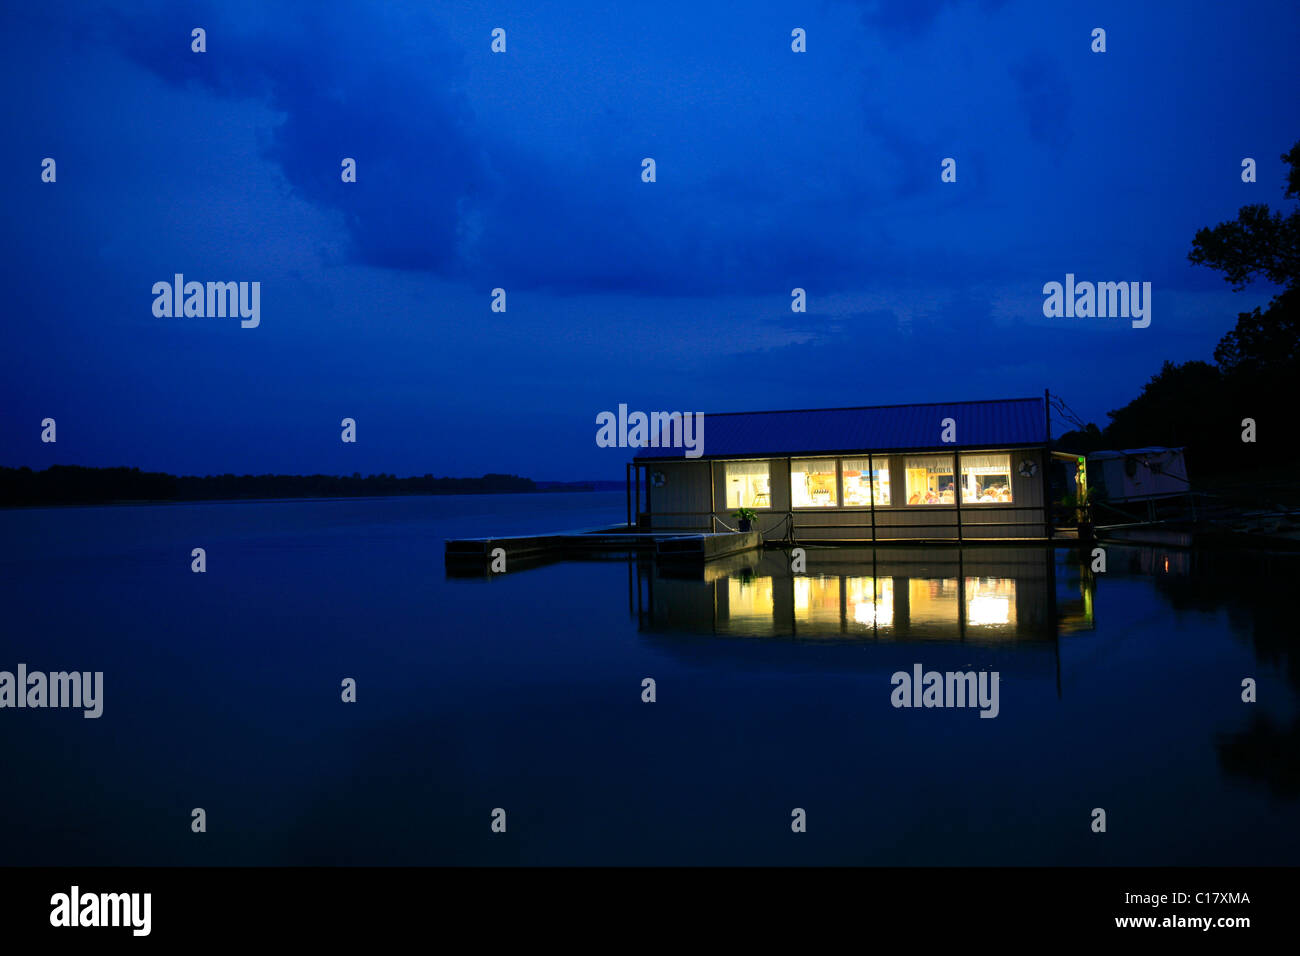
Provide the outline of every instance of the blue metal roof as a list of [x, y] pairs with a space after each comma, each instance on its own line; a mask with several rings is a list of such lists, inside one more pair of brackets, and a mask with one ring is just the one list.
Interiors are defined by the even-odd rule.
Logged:
[[[944, 448], [991, 448], [1021, 445], [1047, 445], [1047, 420], [1042, 397], [985, 401], [739, 413], [704, 414], [703, 458], [734, 457], [767, 457], [829, 453], [899, 451]], [[682, 448], [644, 448], [635, 457], [639, 459], [684, 458]], [[944, 418], [954, 419], [956, 441], [947, 444], [940, 439]]]

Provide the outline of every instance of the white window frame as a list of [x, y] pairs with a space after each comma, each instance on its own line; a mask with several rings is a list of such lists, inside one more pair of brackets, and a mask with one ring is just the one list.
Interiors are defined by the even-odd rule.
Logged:
[[[789, 458], [789, 498], [791, 510], [817, 512], [836, 509], [841, 507], [841, 467], [839, 458], [829, 457], [818, 458]], [[834, 479], [834, 496], [830, 503], [825, 505], [807, 504], [796, 504], [794, 490], [796, 465], [802, 463], [826, 463], [831, 462]]]
[[908, 464], [913, 461], [925, 459], [932, 460], [936, 459], [946, 460], [951, 467], [954, 486], [956, 486], [958, 478], [957, 457], [955, 453], [947, 453], [940, 452], [936, 453], [909, 454], [903, 457], [903, 503], [905, 507], [916, 508], [945, 508], [956, 507], [959, 489], [954, 487], [954, 500], [950, 502], [910, 502], [911, 490], [909, 482], [909, 473], [915, 466]]
[[[975, 452], [959, 454], [957, 462], [958, 486], [961, 495], [961, 506], [980, 508], [1013, 507], [1016, 502], [1015, 477], [1011, 452]], [[968, 499], [965, 494], [966, 488], [966, 458], [982, 458], [1005, 459], [1006, 468], [990, 465], [973, 467], [997, 468], [982, 473], [987, 474], [1006, 475], [1008, 488], [1012, 499], [1005, 502], [984, 502]]]
[[[865, 510], [886, 510], [894, 507], [895, 498], [893, 481], [894, 475], [891, 466], [891, 456], [887, 454], [879, 455], [862, 454], [845, 456], [839, 459], [840, 479], [840, 493], [841, 507]], [[871, 493], [869, 503], [849, 505], [845, 503], [844, 488], [844, 468], [846, 462], [863, 463], [866, 469], [859, 469], [867, 478]], [[877, 500], [880, 489], [880, 483], [877, 479], [878, 473], [883, 471], [889, 485], [890, 503], [882, 503]]]
[[[728, 460], [721, 462], [723, 466], [723, 497], [726, 510], [733, 511], [742, 508], [749, 508], [756, 511], [763, 510], [770, 510], [772, 506], [771, 498], [772, 488], [772, 462], [768, 459], [749, 459], [747, 460]], [[742, 472], [742, 474], [754, 474], [765, 473], [767, 478], [767, 492], [768, 504], [762, 505], [741, 503], [732, 505], [731, 500], [730, 470], [736, 466], [755, 469], [751, 471]]]

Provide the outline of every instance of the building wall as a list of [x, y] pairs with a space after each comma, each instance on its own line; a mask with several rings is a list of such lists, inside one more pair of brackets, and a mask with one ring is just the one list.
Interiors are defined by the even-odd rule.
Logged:
[[[995, 505], [962, 505], [962, 526], [964, 538], [1036, 537], [1044, 537], [1046, 533], [1044, 505], [1044, 475], [1048, 462], [1046, 451], [1039, 449], [1010, 450], [1013, 508], [1001, 508]], [[1031, 478], [1024, 478], [1019, 473], [1019, 465], [1026, 460], [1033, 462], [1037, 470]], [[1030, 511], [1016, 510], [1022, 508], [1035, 509]]]
[[[1148, 497], [1184, 494], [1188, 489], [1184, 457], [1181, 451], [1134, 457], [1134, 475], [1128, 475], [1128, 458], [1090, 458], [1088, 462], [1090, 484], [1103, 488], [1111, 501], [1140, 500]], [[1145, 459], [1157, 464], [1161, 471], [1153, 471], [1143, 463]]]
[[[890, 464], [892, 506], [872, 510], [865, 508], [832, 507], [795, 509], [792, 513], [794, 535], [799, 541], [858, 540], [957, 539], [958, 507], [951, 505], [906, 505], [904, 470], [906, 455], [874, 456]], [[959, 509], [963, 539], [1036, 538], [1046, 537], [1042, 473], [1048, 464], [1045, 449], [971, 450], [956, 453], [959, 472], [961, 454], [1009, 454], [1013, 503], [1006, 505], [964, 503]], [[710, 525], [710, 465], [708, 461], [658, 463], [649, 466], [649, 471], [664, 474], [664, 486], [653, 488], [651, 527], [655, 530], [690, 529], [707, 531]], [[769, 508], [757, 508], [757, 527], [769, 538], [785, 537], [790, 514], [790, 466], [787, 458], [765, 459], [769, 467], [771, 492]], [[735, 527], [736, 521], [726, 503], [725, 461], [715, 461], [712, 467], [714, 514], [725, 526]], [[1038, 468], [1033, 477], [1021, 477], [1018, 467], [1027, 459]], [[690, 516], [669, 512], [699, 512]]]
[[670, 530], [674, 529], [711, 531], [709, 514], [711, 506], [709, 487], [710, 462], [703, 460], [682, 462], [655, 463], [646, 469], [652, 476], [656, 473], [663, 475], [663, 484], [650, 487], [652, 526], [653, 530]]

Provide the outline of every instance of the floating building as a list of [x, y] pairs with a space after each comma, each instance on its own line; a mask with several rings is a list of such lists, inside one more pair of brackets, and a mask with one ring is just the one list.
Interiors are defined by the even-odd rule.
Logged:
[[1050, 456], [1047, 396], [1041, 398], [718, 414], [706, 415], [702, 454], [690, 458], [668, 438], [640, 451], [628, 466], [628, 524], [647, 531], [715, 532], [737, 529], [740, 509], [753, 510], [755, 528], [768, 540], [792, 537], [796, 541], [846, 544], [880, 541], [1044, 540], [1049, 538], [1047, 468]]

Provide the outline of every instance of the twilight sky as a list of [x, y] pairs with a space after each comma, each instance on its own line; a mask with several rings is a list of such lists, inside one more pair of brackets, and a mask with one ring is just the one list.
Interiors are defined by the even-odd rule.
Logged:
[[[42, 2], [0, 11], [2, 249], [7, 311], [0, 335], [0, 465], [132, 465], [177, 473], [515, 473], [541, 479], [620, 478], [632, 450], [596, 447], [596, 414], [618, 408], [720, 412], [1061, 394], [1083, 416], [1100, 424], [1168, 360], [1206, 359], [1237, 314], [1269, 300], [1265, 285], [1234, 293], [1219, 275], [1185, 260], [1196, 228], [1231, 218], [1248, 201], [1282, 205], [1283, 152], [1300, 137], [1294, 1], [1052, 3], [1012, 0], [761, 3], [488, 3]], [[1042, 285], [1070, 272], [1082, 280], [1152, 282], [1152, 325], [1139, 330], [1123, 319], [1044, 318]], [[154, 317], [152, 286], [180, 272], [189, 280], [261, 282], [261, 325], [249, 330], [232, 318]], [[791, 313], [791, 288], [807, 289], [808, 313]], [[357, 444], [339, 441], [343, 417], [357, 420]], [[57, 419], [58, 443], [40, 443], [44, 417]], [[1258, 160], [1258, 183], [1241, 182], [1242, 158]], [[357, 159], [357, 183], [340, 182], [342, 158]], [[207, 53], [191, 53], [191, 28], [207, 30]], [[939, 181], [943, 158], [957, 159], [957, 183]], [[490, 52], [492, 28], [507, 30], [507, 53]], [[1107, 53], [1090, 52], [1092, 28], [1107, 30]], [[793, 28], [807, 30], [807, 53], [790, 51]], [[57, 160], [57, 183], [41, 182], [43, 158]], [[507, 290], [507, 312], [490, 311], [494, 287]], [[641, 182], [642, 158], [656, 160], [657, 182]]]

